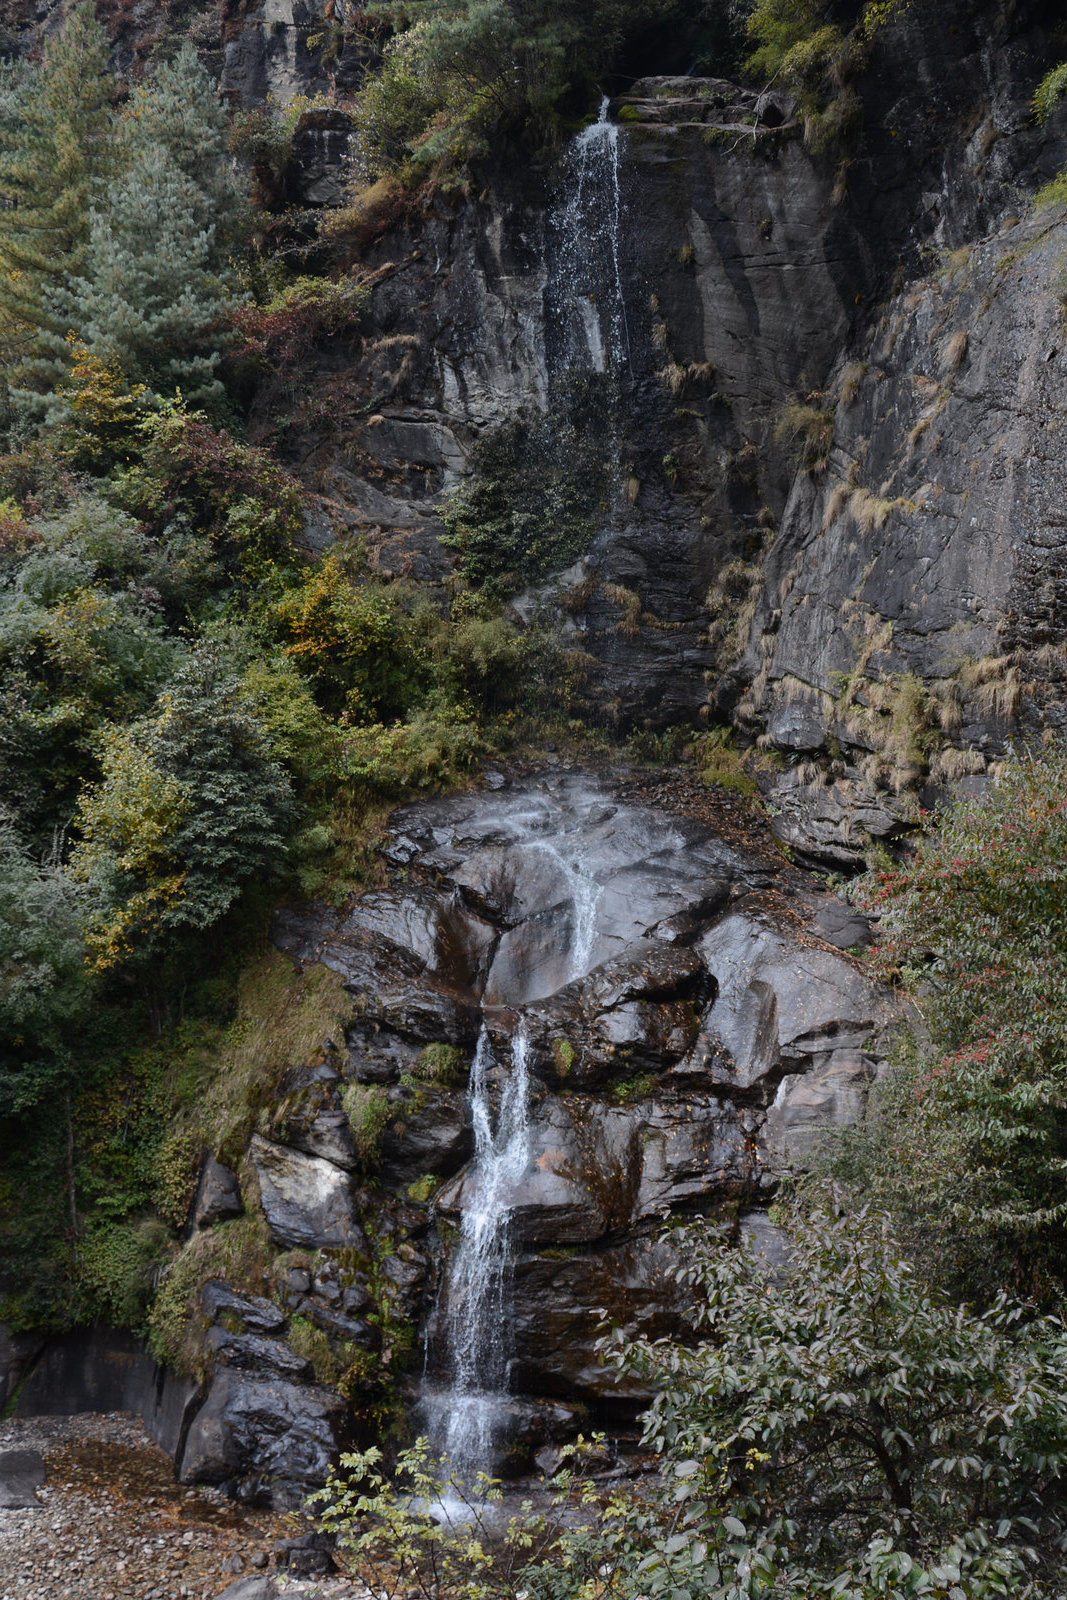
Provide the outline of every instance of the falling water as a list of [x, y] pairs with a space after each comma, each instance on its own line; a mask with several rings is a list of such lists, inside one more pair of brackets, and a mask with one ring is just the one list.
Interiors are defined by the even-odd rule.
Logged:
[[622, 208], [619, 153], [620, 128], [608, 119], [608, 97], [603, 98], [598, 118], [573, 138], [565, 162], [561, 193], [550, 222], [555, 255], [547, 293], [549, 316], [546, 323], [563, 339], [562, 366], [564, 371], [614, 372], [629, 361], [629, 334], [620, 259]]
[[[530, 1157], [530, 1092], [527, 1037], [521, 1020], [511, 1040], [511, 1057], [494, 1126], [491, 1097], [492, 1078], [496, 1065], [486, 1027], [480, 1033], [468, 1085], [475, 1145], [459, 1235], [434, 1323], [444, 1354], [448, 1386], [423, 1397], [435, 1449], [448, 1459], [450, 1475], [467, 1486], [491, 1466], [493, 1448], [506, 1399], [510, 1353], [510, 1293], [513, 1264], [513, 1212], [515, 1191], [526, 1172]], [[552, 840], [530, 839], [527, 847], [548, 851], [561, 867], [571, 894], [569, 978], [581, 976], [589, 969], [595, 948], [600, 887], [572, 853], [569, 859]]]
[[520, 1028], [512, 1038], [511, 1061], [494, 1130], [490, 1098], [490, 1073], [493, 1061], [488, 1035], [483, 1027], [474, 1058], [469, 1089], [475, 1140], [473, 1195], [463, 1211], [460, 1234], [448, 1277], [446, 1333], [451, 1370], [450, 1391], [440, 1398], [447, 1410], [438, 1429], [439, 1444], [456, 1478], [468, 1483], [490, 1463], [495, 1423], [506, 1384], [509, 1349], [507, 1316], [511, 1267], [510, 1195], [524, 1174], [529, 1156], [529, 1088], [527, 1039]]

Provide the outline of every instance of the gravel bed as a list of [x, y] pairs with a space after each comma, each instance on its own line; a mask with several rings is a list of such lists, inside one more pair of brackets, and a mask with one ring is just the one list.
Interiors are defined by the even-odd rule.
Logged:
[[187, 1489], [175, 1481], [171, 1459], [149, 1439], [139, 1421], [126, 1413], [7, 1420], [0, 1424], [0, 1449], [33, 1449], [45, 1456], [46, 1478], [35, 1508], [0, 1511], [0, 1600], [213, 1600], [241, 1578], [272, 1575], [283, 1600], [370, 1600], [369, 1590], [346, 1579], [297, 1579], [275, 1571], [274, 1541], [308, 1531], [302, 1517], [238, 1507], [210, 1488]]

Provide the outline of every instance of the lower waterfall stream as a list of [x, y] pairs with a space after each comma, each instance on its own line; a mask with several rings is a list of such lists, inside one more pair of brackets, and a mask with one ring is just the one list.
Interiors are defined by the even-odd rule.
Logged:
[[[510, 1354], [510, 1284], [513, 1262], [512, 1212], [514, 1192], [531, 1160], [529, 1042], [521, 1017], [510, 1040], [510, 1063], [500, 1072], [488, 1030], [483, 1023], [471, 1066], [467, 1095], [475, 1140], [468, 1195], [427, 1342], [439, 1344], [445, 1387], [424, 1390], [423, 1407], [434, 1451], [447, 1463], [446, 1476], [469, 1488], [489, 1468], [506, 1409]], [[526, 849], [545, 853], [570, 890], [567, 981], [586, 975], [595, 956], [600, 885], [583, 867], [575, 848], [565, 853], [555, 840], [533, 837], [523, 841]], [[494, 1078], [503, 1077], [494, 1119]]]

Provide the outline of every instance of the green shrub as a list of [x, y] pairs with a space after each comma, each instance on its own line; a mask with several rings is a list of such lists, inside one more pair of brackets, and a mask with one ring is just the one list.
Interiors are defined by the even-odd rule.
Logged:
[[160, 1215], [175, 1231], [180, 1231], [186, 1224], [197, 1187], [204, 1141], [196, 1132], [186, 1129], [173, 1132], [162, 1143], [156, 1161], [155, 1205]]
[[602, 383], [590, 379], [574, 386], [566, 402], [545, 413], [519, 412], [480, 441], [473, 455], [471, 477], [441, 510], [448, 532], [442, 542], [459, 551], [461, 571], [470, 583], [504, 596], [570, 564], [591, 543], [597, 514], [608, 492], [610, 415], [607, 392]]
[[1032, 107], [1035, 118], [1042, 125], [1048, 121], [1061, 99], [1067, 96], [1067, 62], [1063, 62], [1048, 72], [1040, 82], [1033, 98]]
[[355, 116], [372, 177], [397, 168], [412, 178], [453, 168], [487, 153], [506, 134], [525, 131], [542, 141], [552, 138], [565, 100], [588, 99], [601, 73], [609, 67], [625, 40], [657, 21], [666, 20], [679, 10], [674, 0], [591, 0], [579, 7], [562, 0], [498, 0], [409, 0], [379, 7], [402, 31], [384, 46], [377, 71], [369, 75], [355, 106]]
[[[677, 1278], [694, 1293], [699, 1343], [614, 1337], [609, 1347], [625, 1380], [651, 1386], [656, 1396], [645, 1418], [644, 1444], [660, 1455], [660, 1475], [641, 1486], [597, 1486], [577, 1476], [588, 1445], [571, 1447], [545, 1501], [505, 1522], [494, 1509], [500, 1493], [488, 1478], [460, 1484], [420, 1439], [386, 1477], [378, 1449], [342, 1456], [340, 1470], [314, 1499], [352, 1567], [375, 1592], [394, 1593], [397, 1580], [418, 1600], [446, 1592], [458, 1600], [639, 1600], [806, 1600], [820, 1594], [846, 1600], [1014, 1596], [1050, 1600], [1058, 1594], [1065, 1519], [1058, 1478], [1067, 1465], [1067, 1329], [1054, 1318], [1021, 1324], [1019, 1308], [1003, 1303], [983, 1317], [939, 1300], [920, 1286], [879, 1218], [862, 1212], [850, 1221], [795, 1217], [789, 1272], [761, 1264], [755, 1253], [724, 1247], [703, 1222], [671, 1235], [678, 1252]], [[456, 1517], [429, 1518], [421, 1508], [444, 1499], [463, 1506]]]
[[223, 1279], [240, 1292], [261, 1295], [266, 1292], [265, 1285], [274, 1250], [266, 1223], [261, 1213], [251, 1212], [244, 1216], [195, 1234], [159, 1274], [159, 1285], [148, 1319], [148, 1344], [151, 1352], [160, 1363], [186, 1376], [203, 1377], [203, 1316], [198, 1299], [204, 1283], [215, 1276]]
[[80, 1287], [85, 1299], [85, 1312], [90, 1320], [100, 1320], [111, 1326], [143, 1332], [157, 1273], [165, 1260], [167, 1232], [156, 1219], [146, 1218], [137, 1221], [116, 1223], [97, 1221], [88, 1230], [81, 1244]]
[[875, 1191], [906, 1223], [908, 1240], [958, 1288], [991, 1296], [1003, 1281], [1042, 1295], [1067, 1281], [1067, 1204], [1062, 1177], [1067, 1147], [1067, 920], [1063, 915], [1063, 887], [1067, 864], [1067, 754], [1059, 751], [1007, 763], [984, 797], [959, 802], [920, 838], [915, 854], [899, 866], [887, 864], [858, 882], [853, 899], [881, 916], [882, 937], [872, 959], [876, 972], [918, 993], [924, 1030], [875, 1102], [870, 1123], [843, 1142], [838, 1159], [842, 1176]]
[[653, 1095], [660, 1081], [657, 1073], [647, 1073], [619, 1080], [612, 1084], [609, 1091], [611, 1100], [618, 1105], [629, 1105], [639, 1103]]
[[412, 1067], [412, 1073], [416, 1078], [444, 1087], [452, 1087], [464, 1084], [467, 1080], [469, 1063], [467, 1055], [460, 1047], [443, 1043], [433, 1043], [424, 1047]]
[[393, 1115], [387, 1089], [350, 1082], [344, 1085], [341, 1091], [342, 1104], [350, 1123], [355, 1147], [364, 1171], [373, 1170], [378, 1161], [382, 1140]]

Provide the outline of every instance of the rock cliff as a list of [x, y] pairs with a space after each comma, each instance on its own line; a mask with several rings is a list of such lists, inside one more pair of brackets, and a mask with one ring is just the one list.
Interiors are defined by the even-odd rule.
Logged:
[[[806, 857], [837, 866], [856, 864], [868, 842], [905, 832], [919, 797], [982, 775], [1011, 741], [1058, 722], [1061, 556], [1058, 529], [1062, 206], [1032, 210], [1030, 195], [1067, 157], [1066, 115], [1038, 130], [1028, 102], [1055, 49], [1051, 8], [1033, 2], [1004, 9], [910, 6], [885, 33], [850, 92], [851, 119], [835, 139], [809, 148], [802, 115], [785, 94], [755, 94], [715, 79], [661, 78], [634, 82], [610, 107], [621, 133], [582, 154], [586, 210], [574, 211], [574, 159], [486, 177], [480, 198], [443, 205], [363, 243], [360, 268], [369, 290], [360, 351], [321, 351], [324, 384], [344, 360], [360, 405], [293, 417], [287, 450], [294, 466], [322, 496], [322, 526], [360, 531], [379, 570], [441, 582], [455, 561], [440, 545], [439, 499], [461, 481], [477, 441], [507, 419], [561, 406], [567, 380], [598, 377], [611, 387], [611, 428], [592, 442], [608, 474], [594, 537], [575, 562], [514, 599], [519, 616], [547, 616], [595, 664], [591, 701], [614, 724], [659, 727], [727, 717], [787, 769], [761, 776], [781, 814], [779, 836]], [[597, 216], [594, 162], [613, 165]], [[246, 99], [259, 93], [251, 71], [232, 83]], [[323, 155], [316, 144], [308, 181], [321, 181]]]

